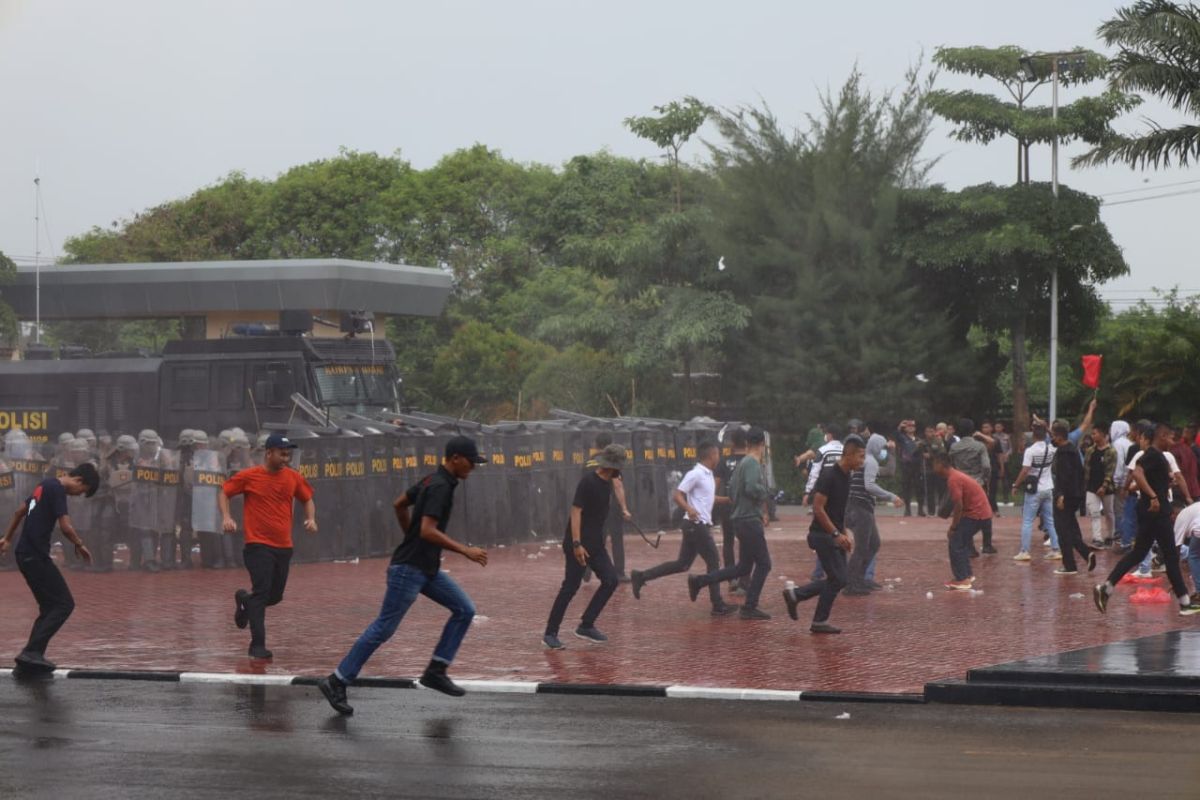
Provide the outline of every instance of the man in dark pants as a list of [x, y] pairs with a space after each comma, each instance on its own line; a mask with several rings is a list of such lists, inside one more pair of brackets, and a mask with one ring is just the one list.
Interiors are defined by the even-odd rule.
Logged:
[[6, 555], [19, 524], [23, 531], [14, 552], [18, 566], [39, 606], [39, 615], [35, 621], [25, 648], [15, 659], [19, 672], [50, 672], [57, 667], [44, 656], [49, 642], [70, 616], [75, 606], [71, 593], [63, 577], [50, 556], [50, 539], [56, 524], [75, 548], [76, 555], [86, 563], [91, 563], [91, 554], [78, 535], [70, 521], [67, 505], [67, 496], [94, 495], [100, 484], [100, 477], [94, 465], [85, 463], [72, 469], [64, 479], [48, 478], [42, 481], [14, 514], [4, 537], [0, 542], [0, 559]]
[[1089, 573], [1096, 567], [1096, 554], [1084, 544], [1079, 524], [1079, 514], [1085, 499], [1084, 465], [1078, 448], [1068, 438], [1070, 428], [1065, 420], [1055, 420], [1051, 426], [1051, 442], [1056, 447], [1052, 462], [1053, 490], [1053, 516], [1060, 543], [1062, 558], [1061, 566], [1054, 571], [1056, 575], [1076, 575], [1077, 571], [1074, 555], [1077, 551], [1087, 563]]
[[739, 560], [735, 565], [701, 575], [688, 576], [689, 597], [693, 602], [705, 586], [736, 578], [745, 579], [748, 575], [751, 581], [745, 590], [745, 603], [739, 610], [739, 618], [758, 620], [770, 619], [770, 615], [760, 610], [758, 604], [766, 578], [772, 566], [765, 537], [765, 527], [768, 517], [766, 505], [769, 494], [761, 464], [765, 448], [765, 434], [760, 428], [751, 428], [746, 434], [747, 452], [736, 468], [730, 482], [730, 496], [733, 506], [731, 517], [739, 544]]
[[807, 539], [808, 546], [817, 553], [824, 576], [801, 587], [782, 591], [790, 619], [798, 620], [797, 603], [819, 596], [809, 632], [821, 634], [838, 634], [842, 630], [828, 622], [835, 598], [848, 581], [847, 557], [854, 551], [854, 532], [845, 528], [844, 520], [850, 491], [851, 472], [863, 469], [865, 459], [865, 442], [858, 435], [849, 435], [843, 442], [842, 454], [836, 463], [823, 468], [813, 491], [813, 519]]
[[289, 467], [293, 449], [298, 447], [282, 434], [272, 434], [267, 438], [263, 464], [242, 471], [227, 480], [218, 496], [223, 533], [236, 533], [237, 525], [230, 513], [229, 498], [241, 494], [245, 496], [243, 515], [245, 544], [242, 556], [253, 586], [249, 592], [241, 588], [235, 592], [235, 625], [241, 629], [250, 626], [251, 640], [248, 653], [251, 658], [265, 660], [272, 658], [272, 652], [265, 647], [265, 608], [280, 603], [285, 590], [292, 553], [293, 500], [300, 500], [305, 511], [304, 530], [317, 533], [312, 489], [302, 475]]
[[900, 496], [904, 505], [904, 517], [912, 516], [911, 504], [915, 498], [919, 510], [922, 511], [922, 498], [920, 492], [922, 461], [920, 451], [920, 441], [916, 435], [916, 420], [903, 420], [897, 428], [897, 447], [901, 485]]
[[335, 710], [347, 716], [354, 712], [346, 697], [346, 687], [355, 681], [366, 662], [381, 645], [392, 637], [401, 621], [421, 593], [451, 612], [432, 657], [419, 681], [424, 686], [454, 697], [465, 695], [466, 691], [452, 681], [447, 672], [475, 615], [475, 608], [471, 600], [452, 578], [440, 569], [442, 549], [449, 549], [482, 566], [487, 566], [487, 550], [458, 543], [445, 534], [452, 509], [454, 491], [460, 481], [467, 479], [476, 467], [485, 463], [473, 439], [458, 435], [447, 442], [441, 467], [407, 490], [393, 505], [398, 522], [406, 535], [394, 552], [387, 574], [387, 588], [379, 615], [360, 636], [334, 672], [319, 682], [318, 687]]
[[[663, 576], [686, 572], [699, 554], [710, 572], [720, 568], [720, 561], [711, 531], [716, 486], [713, 471], [718, 464], [721, 452], [715, 443], [702, 443], [697, 450], [698, 462], [681, 481], [672, 496], [674, 503], [686, 513], [682, 526], [683, 537], [677, 559], [657, 565], [647, 570], [631, 572], [631, 587], [635, 599], [639, 599], [642, 588], [649, 582]], [[713, 616], [723, 616], [732, 612], [736, 607], [725, 604], [721, 596], [719, 583], [710, 583], [709, 588]]]
[[970, 560], [974, 545], [974, 535], [985, 529], [985, 525], [994, 517], [984, 489], [976, 480], [951, 466], [951, 459], [948, 453], [939, 452], [934, 454], [933, 461], [934, 472], [946, 483], [947, 498], [951, 505], [950, 517], [951, 521], [947, 534], [948, 548], [953, 580], [945, 584], [946, 589], [968, 591], [972, 589], [975, 580]]
[[1192, 605], [1183, 580], [1172, 521], [1169, 491], [1172, 478], [1170, 468], [1164, 452], [1170, 446], [1171, 430], [1166, 424], [1145, 427], [1140, 433], [1139, 440], [1144, 449], [1133, 470], [1132, 478], [1139, 492], [1137, 512], [1137, 533], [1133, 548], [1117, 563], [1105, 582], [1094, 587], [1093, 598], [1098, 610], [1104, 613], [1115, 586], [1125, 574], [1144, 559], [1154, 544], [1158, 545], [1172, 591], [1178, 602], [1181, 615], [1192, 615], [1200, 611]]
[[[611, 539], [612, 547], [612, 560], [618, 576], [618, 581], [622, 583], [630, 581], [625, 572], [624, 537], [624, 522], [633, 519], [627, 505], [622, 477], [618, 476], [612, 480], [612, 493], [613, 499], [604, 525], [606, 541]], [[596, 436], [594, 447], [598, 454], [613, 442], [610, 434], [602, 432]], [[594, 456], [585, 463], [584, 474], [587, 475], [594, 471], [598, 465]], [[590, 567], [585, 569], [583, 580], [589, 583], [593, 575]]]
[[730, 455], [722, 458], [714, 472], [714, 476], [717, 486], [717, 496], [727, 501], [715, 506], [717, 515], [720, 521], [722, 532], [723, 565], [727, 568], [736, 565], [736, 538], [731, 517], [732, 503], [728, 502], [730, 481], [737, 466], [746, 454], [746, 432], [740, 428], [734, 428], [729, 431]]
[[576, 489], [564, 538], [565, 576], [552, 607], [543, 636], [543, 644], [550, 649], [564, 649], [558, 635], [562, 620], [571, 601], [580, 588], [585, 568], [590, 567], [600, 580], [600, 585], [587, 606], [575, 634], [579, 638], [595, 643], [603, 643], [608, 639], [594, 624], [618, 585], [618, 574], [604, 546], [604, 524], [612, 501], [613, 479], [618, 478], [625, 461], [625, 449], [621, 445], [610, 444], [596, 456], [596, 469], [582, 478]]

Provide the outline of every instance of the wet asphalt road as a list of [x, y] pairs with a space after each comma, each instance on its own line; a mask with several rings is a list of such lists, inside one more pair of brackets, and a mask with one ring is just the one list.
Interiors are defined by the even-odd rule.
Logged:
[[1116, 795], [1162, 798], [1200, 797], [1200, 758], [1195, 747], [1200, 720], [1189, 715], [926, 706], [741, 702], [541, 695], [472, 695], [457, 701], [425, 690], [351, 689], [357, 713], [349, 720], [334, 715], [314, 687], [263, 687], [73, 680], [26, 684], [0, 677], [0, 796], [73, 798], [390, 797], [425, 798], [718, 798], [837, 797], [860, 798], [1089, 798]]

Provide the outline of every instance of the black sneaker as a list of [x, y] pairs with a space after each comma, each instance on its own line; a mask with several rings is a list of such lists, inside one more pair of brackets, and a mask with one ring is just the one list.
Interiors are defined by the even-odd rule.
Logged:
[[713, 616], [727, 616], [738, 610], [738, 605], [723, 604], [718, 606], [713, 606], [710, 613]]
[[689, 575], [687, 579], [689, 597], [692, 602], [695, 602], [700, 592], [703, 587], [699, 580], [701, 580], [699, 576]]
[[770, 620], [770, 615], [755, 607], [746, 606], [742, 606], [739, 610], [738, 614], [741, 619], [752, 620]]
[[565, 646], [557, 636], [553, 634], [545, 634], [543, 637], [542, 642], [547, 649], [556, 650], [560, 650], [565, 649]]
[[30, 672], [52, 672], [58, 667], [54, 663], [45, 658], [43, 654], [23, 651], [14, 660], [18, 667], [23, 670]]
[[418, 681], [421, 685], [450, 696], [459, 697], [465, 695], [466, 691], [452, 681], [446, 673], [447, 664], [439, 661], [432, 661]]
[[586, 627], [581, 625], [574, 631], [574, 635], [579, 638], [598, 644], [607, 642], [608, 637], [601, 632], [594, 625]]
[[992, 545], [986, 545], [982, 547], [982, 553], [991, 555], [999, 553]]
[[798, 602], [794, 594], [794, 590], [790, 589], [783, 590], [783, 595], [787, 609], [788, 616], [793, 620], [798, 620], [797, 608]]
[[873, 591], [879, 591], [884, 589], [884, 586], [872, 580], [865, 581], [865, 586], [869, 589]]
[[245, 605], [245, 601], [249, 594], [245, 589], [240, 589], [235, 592], [235, 608], [234, 621], [237, 628], [241, 629], [245, 629], [248, 623], [248, 619]]
[[248, 654], [250, 658], [262, 660], [269, 660], [273, 659], [273, 653], [264, 646], [262, 645], [252, 645], [248, 648]]
[[816, 634], [838, 634], [842, 632], [841, 629], [827, 622], [813, 622], [810, 627], [810, 632]]
[[642, 572], [637, 570], [632, 570], [630, 574], [631, 591], [635, 599], [640, 599], [640, 592], [645, 583]]
[[1101, 613], [1105, 613], [1110, 594], [1104, 584], [1097, 584], [1093, 590], [1093, 597], [1095, 605]]
[[970, 559], [975, 559], [980, 557], [980, 553], [977, 549], [973, 548], [968, 554]]
[[1092, 572], [1096, 569], [1097, 563], [1097, 555], [1094, 550], [1089, 553], [1087, 561], [1088, 565], [1088, 573]]
[[318, 687], [333, 709], [339, 713], [346, 716], [353, 715], [354, 711], [353, 707], [349, 705], [345, 685], [336, 675], [332, 674], [319, 680]]

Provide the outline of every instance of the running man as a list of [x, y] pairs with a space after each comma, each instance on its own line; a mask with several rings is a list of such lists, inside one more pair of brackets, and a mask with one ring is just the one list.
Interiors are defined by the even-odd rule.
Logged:
[[837, 634], [842, 630], [828, 622], [835, 598], [848, 581], [847, 556], [854, 552], [854, 532], [845, 527], [845, 516], [851, 488], [851, 473], [863, 468], [865, 460], [865, 442], [857, 435], [846, 436], [840, 458], [837, 462], [822, 469], [813, 490], [813, 518], [807, 538], [808, 546], [816, 552], [823, 574], [804, 586], [782, 590], [788, 614], [791, 619], [798, 620], [797, 603], [819, 596], [810, 629], [811, 634]]
[[767, 501], [769, 494], [761, 463], [765, 452], [765, 434], [760, 428], [752, 428], [746, 434], [747, 452], [736, 468], [730, 480], [731, 518], [739, 544], [738, 561], [735, 565], [701, 575], [689, 575], [688, 580], [689, 597], [693, 602], [705, 586], [736, 578], [751, 580], [745, 590], [745, 603], [738, 611], [740, 619], [755, 620], [770, 620], [770, 615], [758, 608], [759, 599], [772, 565], [765, 536], [765, 526], [768, 520]]
[[451, 612], [429, 663], [418, 682], [426, 687], [457, 698], [467, 693], [447, 676], [447, 668], [452, 663], [476, 613], [475, 607], [470, 598], [447, 573], [440, 569], [442, 550], [451, 550], [486, 568], [488, 557], [486, 549], [461, 544], [446, 534], [452, 509], [455, 488], [486, 460], [480, 456], [475, 440], [459, 435], [446, 443], [442, 466], [403, 493], [393, 504], [398, 522], [406, 535], [395, 551], [387, 571], [387, 586], [379, 616], [363, 632], [333, 673], [319, 681], [318, 687], [335, 710], [344, 715], [354, 714], [345, 691], [358, 677], [363, 667], [377, 649], [392, 637], [406, 613], [421, 593]]
[[74, 545], [76, 556], [90, 565], [91, 554], [77, 533], [68, 514], [67, 497], [83, 495], [89, 498], [94, 495], [100, 484], [99, 474], [92, 463], [85, 463], [71, 469], [66, 478], [48, 478], [42, 481], [14, 514], [4, 537], [0, 542], [0, 559], [6, 555], [18, 526], [23, 526], [15, 551], [18, 567], [39, 606], [39, 614], [34, 623], [25, 648], [15, 659], [19, 671], [52, 672], [57, 666], [45, 658], [45, 651], [51, 639], [73, 613], [75, 603], [65, 580], [50, 556], [51, 535], [57, 523], [66, 539]]
[[[710, 572], [720, 568], [720, 560], [712, 532], [716, 485], [714, 470], [720, 462], [720, 450], [716, 444], [709, 442], [700, 445], [697, 450], [698, 461], [682, 480], [671, 496], [676, 505], [685, 512], [686, 517], [681, 526], [683, 535], [677, 560], [660, 564], [644, 571], [632, 570], [631, 575], [631, 588], [635, 599], [639, 599], [642, 588], [649, 582], [663, 576], [686, 572], [699, 554]], [[720, 596], [720, 583], [709, 583], [709, 589], [713, 616], [724, 616], [736, 610], [735, 606], [727, 605]]]
[[251, 590], [238, 589], [235, 593], [234, 623], [239, 629], [250, 628], [251, 636], [248, 654], [252, 659], [269, 660], [274, 656], [266, 647], [265, 609], [281, 602], [286, 586], [292, 553], [293, 500], [300, 500], [305, 512], [304, 529], [310, 533], [318, 532], [312, 488], [303, 476], [289, 466], [296, 445], [283, 435], [274, 432], [265, 442], [264, 463], [239, 472], [227, 480], [218, 496], [223, 532], [228, 535], [237, 532], [237, 522], [231, 517], [229, 498], [240, 494], [245, 496], [243, 513], [244, 541], [243, 560], [251, 580]]
[[1137, 533], [1133, 548], [1116, 565], [1105, 582], [1094, 586], [1093, 597], [1097, 609], [1104, 613], [1114, 588], [1126, 573], [1145, 558], [1154, 544], [1158, 545], [1160, 556], [1165, 566], [1170, 586], [1178, 602], [1180, 615], [1196, 614], [1200, 609], [1193, 608], [1183, 580], [1173, 523], [1169, 493], [1172, 477], [1171, 468], [1164, 452], [1170, 445], [1173, 430], [1163, 422], [1141, 431], [1141, 441], [1144, 447], [1132, 472], [1132, 478], [1139, 492]]
[[604, 546], [604, 525], [611, 504], [614, 479], [619, 479], [626, 456], [624, 447], [618, 444], [609, 444], [596, 457], [596, 469], [581, 478], [576, 489], [563, 542], [565, 562], [565, 575], [549, 615], [542, 642], [549, 649], [557, 650], [565, 648], [558, 636], [563, 618], [570, 603], [579, 589], [585, 568], [590, 567], [601, 583], [584, 611], [580, 624], [574, 632], [577, 637], [593, 643], [603, 643], [608, 639], [594, 624], [618, 585], [618, 574]]

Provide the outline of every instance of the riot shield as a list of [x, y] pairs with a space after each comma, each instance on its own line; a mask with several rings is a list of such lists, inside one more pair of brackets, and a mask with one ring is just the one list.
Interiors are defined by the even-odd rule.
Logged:
[[176, 515], [176, 506], [178, 498], [181, 476], [180, 465], [180, 455], [178, 451], [163, 449], [160, 453], [160, 482], [157, 489], [157, 520], [154, 528], [157, 532], [171, 534], [175, 533]]
[[193, 455], [191, 472], [192, 482], [192, 509], [191, 521], [193, 531], [198, 532], [221, 533], [221, 518], [218, 506], [217, 494], [222, 490], [225, 479], [225, 472], [219, 452], [206, 449], [197, 449]]
[[16, 476], [6, 459], [0, 456], [0, 513], [6, 514], [10, 511], [15, 509], [23, 499], [16, 498]]
[[135, 462], [132, 487], [130, 495], [129, 522], [131, 527], [144, 531], [157, 532], [159, 520], [159, 498], [162, 481], [162, 470], [157, 455], [140, 455]]
[[327, 535], [326, 524], [332, 525], [328, 518], [325, 507], [325, 483], [320, 474], [320, 463], [315, 446], [316, 440], [305, 440], [304, 446], [292, 451], [291, 467], [297, 471], [309, 484], [313, 491], [317, 512], [317, 518], [319, 533], [315, 536], [304, 530], [303, 525], [304, 515], [296, 513], [293, 505], [293, 525], [292, 529], [293, 549], [293, 560], [299, 562], [310, 562], [318, 560], [320, 540]]
[[342, 475], [339, 479], [342, 499], [341, 517], [343, 529], [341, 558], [363, 557], [368, 554], [367, 540], [373, 504], [367, 479], [367, 451], [365, 438], [361, 436], [347, 436], [341, 440], [344, 456]]
[[367, 437], [368, 468], [366, 496], [368, 500], [369, 512], [368, 528], [366, 534], [366, 556], [382, 556], [390, 551], [390, 530], [395, 524], [391, 505], [393, 491], [391, 469], [394, 437], [386, 434], [372, 434]]
[[47, 463], [43, 456], [27, 440], [12, 447], [13, 451], [10, 455], [9, 464], [14, 475], [15, 491], [19, 498], [18, 502], [22, 502], [31, 495], [35, 487], [44, 479], [47, 472]]
[[502, 440], [504, 453], [507, 459], [506, 472], [509, 501], [508, 527], [502, 531], [500, 540], [505, 543], [512, 543], [529, 540], [532, 527], [531, 491], [533, 462], [529, 435], [524, 432], [507, 434]]

